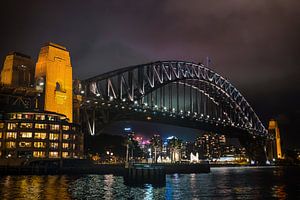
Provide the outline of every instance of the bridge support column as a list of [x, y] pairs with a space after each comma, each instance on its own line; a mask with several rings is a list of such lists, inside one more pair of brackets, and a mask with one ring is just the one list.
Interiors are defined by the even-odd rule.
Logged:
[[241, 144], [245, 147], [251, 161], [255, 161], [253, 162], [257, 165], [265, 165], [267, 160], [266, 147], [266, 143], [264, 139], [259, 137], [254, 138], [252, 137], [248, 137], [246, 138], [240, 139]]

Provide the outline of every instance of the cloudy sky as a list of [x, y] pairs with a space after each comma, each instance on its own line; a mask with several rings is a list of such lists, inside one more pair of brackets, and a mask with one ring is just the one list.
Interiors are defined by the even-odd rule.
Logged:
[[0, 54], [2, 59], [11, 50], [19, 51], [29, 55], [36, 59], [42, 44], [48, 41], [53, 41], [67, 47], [71, 54], [74, 76], [83, 79], [115, 69], [158, 60], [184, 60], [196, 62], [203, 62], [208, 55], [212, 60], [211, 68], [229, 79], [244, 95], [265, 123], [271, 117], [277, 118], [281, 124], [284, 142], [292, 147], [300, 147], [299, 137], [300, 133], [297, 127], [300, 121], [300, 0], [212, 0], [208, 1], [192, 0], [117, 0], [73, 0], [47, 1], [31, 0], [23, 1], [11, 0], [1, 2]]

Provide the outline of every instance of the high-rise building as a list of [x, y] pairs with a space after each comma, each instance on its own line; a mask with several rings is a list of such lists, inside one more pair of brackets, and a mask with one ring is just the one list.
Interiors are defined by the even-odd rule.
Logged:
[[82, 135], [77, 124], [70, 123], [66, 120], [66, 116], [60, 114], [49, 112], [39, 112], [31, 111], [29, 112], [14, 112], [6, 113], [0, 117], [0, 158], [24, 158], [30, 159], [45, 158], [49, 158], [53, 159], [58, 158], [80, 158], [83, 156]]

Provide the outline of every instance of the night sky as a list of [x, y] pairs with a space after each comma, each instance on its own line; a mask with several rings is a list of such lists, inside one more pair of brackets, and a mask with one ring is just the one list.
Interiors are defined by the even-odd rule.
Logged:
[[[24, 1], [10, 0], [1, 2], [0, 54], [3, 62], [6, 54], [12, 50], [21, 52], [29, 55], [36, 59], [43, 43], [50, 41], [66, 46], [71, 54], [74, 77], [83, 79], [112, 70], [132, 65], [161, 60], [185, 60], [195, 62], [204, 62], [207, 55], [212, 61], [210, 68], [227, 78], [240, 90], [265, 124], [269, 118], [275, 118], [279, 120], [284, 148], [300, 148], [300, 127], [300, 95], [300, 0], [228, 0], [224, 1], [176, 0], [152, 0], [120, 1], [112, 0], [53, 1], [28, 0]], [[162, 131], [166, 134], [196, 132], [195, 130], [179, 129], [172, 127], [147, 125], [148, 130]], [[139, 131], [143, 130], [145, 126], [138, 123], [135, 128]], [[111, 127], [110, 131], [116, 131], [122, 126]]]

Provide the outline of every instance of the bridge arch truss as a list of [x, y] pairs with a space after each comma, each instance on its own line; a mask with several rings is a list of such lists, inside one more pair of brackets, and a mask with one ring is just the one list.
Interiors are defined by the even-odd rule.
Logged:
[[179, 117], [183, 119], [191, 119], [197, 121], [206, 121], [233, 127], [245, 130], [251, 134], [263, 136], [267, 136], [267, 131], [255, 112], [247, 101], [239, 91], [228, 80], [217, 73], [201, 64], [196, 64], [191, 62], [179, 61], [160, 61], [151, 63], [124, 68], [110, 72], [82, 81], [82, 89], [79, 91], [84, 97], [83, 107], [90, 108], [109, 106], [120, 109], [130, 109], [131, 111], [142, 112], [164, 113], [172, 117]]

